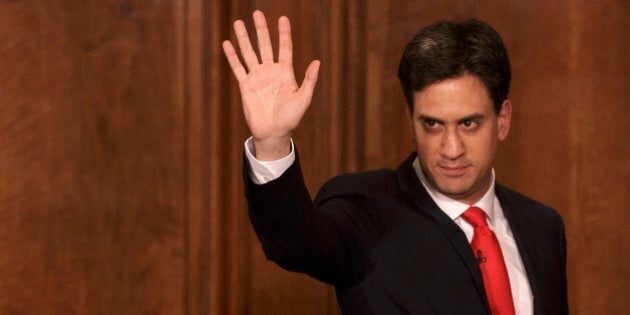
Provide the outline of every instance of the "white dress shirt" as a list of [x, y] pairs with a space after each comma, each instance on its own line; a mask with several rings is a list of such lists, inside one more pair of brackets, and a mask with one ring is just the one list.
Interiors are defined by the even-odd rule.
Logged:
[[[473, 227], [460, 216], [471, 206], [476, 206], [482, 209], [486, 214], [489, 227], [493, 230], [499, 241], [506, 265], [515, 306], [515, 313], [519, 315], [533, 315], [533, 298], [523, 263], [508, 223], [504, 216], [502, 208], [495, 194], [495, 177], [494, 170], [492, 170], [492, 181], [488, 190], [481, 199], [472, 205], [469, 205], [445, 196], [429, 185], [421, 170], [419, 161], [416, 157], [412, 165], [418, 177], [430, 196], [442, 211], [446, 213], [464, 232], [470, 243], [474, 234]], [[251, 136], [245, 143], [245, 152], [251, 168], [250, 176], [255, 184], [265, 184], [281, 176], [295, 161], [295, 155], [293, 143], [291, 141], [291, 151], [289, 155], [278, 160], [270, 161], [261, 161], [255, 158]]]

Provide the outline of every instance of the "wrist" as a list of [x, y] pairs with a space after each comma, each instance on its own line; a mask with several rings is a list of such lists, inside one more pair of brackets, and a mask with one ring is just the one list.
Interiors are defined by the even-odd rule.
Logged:
[[288, 136], [272, 137], [262, 139], [252, 138], [252, 143], [254, 151], [252, 153], [258, 160], [263, 161], [271, 161], [280, 159], [290, 154], [291, 152], [291, 141], [290, 135], [286, 135]]

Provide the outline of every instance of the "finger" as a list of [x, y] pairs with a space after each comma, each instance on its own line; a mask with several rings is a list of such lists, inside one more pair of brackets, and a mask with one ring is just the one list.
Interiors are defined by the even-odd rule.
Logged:
[[229, 64], [237, 80], [240, 82], [247, 76], [246, 71], [240, 61], [232, 43], [228, 40], [223, 42], [223, 50], [225, 54]]
[[292, 49], [291, 28], [289, 19], [285, 16], [281, 16], [278, 21], [279, 37], [279, 49], [278, 62], [287, 64], [292, 65], [292, 61], [293, 53]]
[[249, 70], [253, 67], [259, 64], [258, 58], [252, 47], [244, 22], [238, 19], [234, 24], [234, 28], [237, 39], [242, 56]]
[[254, 21], [256, 29], [258, 41], [258, 46], [260, 53], [262, 63], [269, 62], [273, 62], [273, 54], [271, 42], [266, 20], [264, 15], [262, 11], [256, 10], [253, 14]]
[[320, 66], [320, 61], [314, 59], [308, 67], [305, 74], [305, 77], [299, 90], [299, 93], [303, 95], [306, 99], [307, 106], [311, 102], [314, 89], [318, 79], [318, 75]]

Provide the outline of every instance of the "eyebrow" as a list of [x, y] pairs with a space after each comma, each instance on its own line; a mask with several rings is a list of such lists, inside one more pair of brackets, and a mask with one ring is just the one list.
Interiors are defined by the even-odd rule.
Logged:
[[466, 116], [458, 120], [458, 124], [460, 124], [466, 121], [472, 120], [475, 121], [479, 121], [483, 120], [485, 116], [482, 114], [476, 113], [478, 114], [474, 114], [467, 116]]
[[418, 120], [425, 121], [429, 120], [437, 122], [441, 124], [445, 123], [444, 122], [443, 120], [433, 117], [426, 115], [421, 115], [417, 118], [420, 119]]
[[[476, 113], [458, 119], [457, 122], [459, 124], [469, 120], [475, 120], [479, 121], [484, 119], [486, 117], [482, 114], [480, 113]], [[429, 120], [434, 121], [441, 124], [443, 124], [446, 122], [444, 120], [427, 115], [422, 114], [417, 118], [420, 120], [425, 121]]]

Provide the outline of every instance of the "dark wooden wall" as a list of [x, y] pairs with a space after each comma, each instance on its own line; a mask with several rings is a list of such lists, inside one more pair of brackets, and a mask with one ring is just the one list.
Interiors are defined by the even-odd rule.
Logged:
[[186, 203], [187, 178], [184, 148], [186, 131], [185, 104], [178, 95], [177, 34], [174, 4], [167, 2], [121, 1], [95, 2], [73, 1], [1, 1], [0, 6], [0, 250], [0, 314], [72, 313], [116, 313], [123, 310], [128, 313], [176, 313], [183, 309], [187, 281]]
[[630, 238], [626, 232], [629, 219], [630, 143], [628, 139], [630, 102], [630, 3], [623, 1], [450, 1], [336, 0], [314, 1], [210, 1], [196, 0], [150, 1], [14, 1], [0, 0], [0, 293], [0, 314], [78, 313], [251, 314], [338, 314], [333, 290], [305, 276], [287, 272], [266, 261], [247, 221], [241, 176], [242, 142], [247, 136], [235, 82], [220, 51], [221, 41], [230, 37], [233, 19], [249, 19], [254, 9], [264, 9], [275, 31], [275, 21], [282, 13], [292, 18], [297, 78], [301, 78], [308, 62], [317, 57], [323, 64], [314, 101], [295, 136], [301, 152], [309, 188], [313, 194], [324, 181], [337, 173], [395, 166], [413, 149], [404, 111], [404, 102], [395, 74], [399, 56], [406, 42], [423, 26], [438, 19], [482, 18], [495, 26], [509, 47], [514, 75], [511, 97], [515, 110], [512, 134], [500, 150], [496, 165], [499, 180], [558, 209], [565, 219], [569, 246], [570, 305], [573, 314], [620, 314], [630, 311]]

